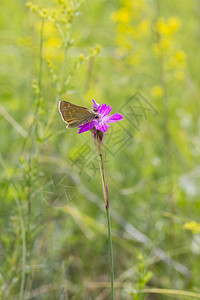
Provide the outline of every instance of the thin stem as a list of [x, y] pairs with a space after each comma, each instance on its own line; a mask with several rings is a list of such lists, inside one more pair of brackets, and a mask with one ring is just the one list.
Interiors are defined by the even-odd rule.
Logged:
[[107, 204], [106, 190], [105, 187], [105, 178], [104, 173], [103, 162], [102, 155], [99, 155], [99, 166], [101, 175], [102, 183], [103, 193], [106, 206]]
[[43, 38], [44, 24], [44, 20], [46, 19], [42, 18], [41, 22], [40, 37], [40, 44], [39, 55], [40, 59], [39, 64], [39, 87], [40, 93], [38, 94], [41, 94], [42, 78], [42, 66], [43, 60], [42, 56], [43, 44]]
[[18, 210], [20, 222], [21, 231], [22, 247], [22, 276], [21, 280], [20, 289], [19, 299], [22, 300], [24, 299], [25, 279], [26, 281], [26, 258], [27, 254], [26, 247], [26, 238], [25, 227], [23, 218], [22, 213], [22, 211], [19, 199], [16, 196], [15, 199]]
[[[43, 43], [44, 39], [43, 35], [44, 31], [44, 26], [45, 18], [42, 18], [41, 21], [40, 36], [39, 55], [39, 69], [38, 80], [39, 92], [37, 96], [37, 102], [41, 96], [42, 80], [42, 71], [43, 59], [42, 55], [43, 49]], [[34, 122], [32, 126], [31, 138], [34, 133], [36, 129], [37, 121], [38, 119], [39, 105], [36, 105], [35, 109], [34, 118]], [[30, 230], [30, 220], [31, 208], [30, 197], [28, 197], [29, 201], [28, 208], [28, 217], [29, 221], [28, 228], [28, 234]], [[31, 155], [33, 151], [32, 149], [33, 147], [34, 140], [32, 137], [31, 149], [29, 159], [29, 167], [31, 170]]]
[[[43, 35], [44, 29], [45, 18], [42, 18], [41, 21], [40, 33], [39, 56], [39, 67], [38, 78], [38, 82], [39, 92], [35, 100], [36, 100], [37, 103], [41, 95], [42, 79], [42, 74], [43, 56], [42, 58], [43, 46], [44, 39]], [[34, 115], [33, 118], [33, 122], [28, 129], [28, 135], [27, 139], [25, 139], [23, 144], [22, 147], [22, 152], [24, 152], [26, 148], [27, 142], [29, 141], [29, 137], [31, 140], [31, 144], [30, 148], [32, 149], [33, 148], [33, 144], [34, 138], [33, 140], [33, 135], [35, 131], [37, 121], [38, 117], [39, 105], [35, 105]], [[29, 156], [29, 165], [31, 162], [31, 160]], [[33, 40], [32, 42], [34, 43], [35, 41]], [[24, 156], [24, 154], [21, 155]]]
[[[31, 250], [32, 252], [31, 245], [31, 194], [31, 186], [32, 180], [31, 176], [32, 163], [32, 159], [34, 151], [34, 134], [37, 128], [37, 123], [39, 115], [40, 104], [36, 104], [35, 108], [33, 126], [32, 124], [31, 132], [32, 130], [31, 135], [30, 135], [32, 139], [30, 149], [29, 159], [28, 164], [29, 164], [28, 185], [28, 192], [27, 196], [28, 200], [28, 216], [27, 233], [26, 237], [27, 241], [27, 261], [31, 266], [30, 262], [31, 258]], [[43, 37], [44, 30], [44, 26], [45, 18], [42, 18], [41, 21], [40, 35], [39, 56], [39, 68], [38, 79], [39, 93], [38, 93], [36, 101], [40, 102], [42, 83], [42, 74], [43, 58], [42, 51], [43, 53], [43, 49], [44, 35]], [[29, 284], [29, 289], [31, 292], [32, 281], [32, 277], [31, 268], [30, 270], [29, 283], [27, 280], [27, 284]], [[36, 144], [36, 154], [35, 152], [36, 157], [38, 157], [39, 149], [40, 149], [40, 145]]]
[[109, 205], [106, 209], [107, 215], [108, 229], [109, 241], [109, 245], [110, 261], [110, 268], [111, 284], [111, 290], [112, 300], [114, 300], [114, 268], [113, 255], [112, 242], [111, 229], [110, 214]]
[[[109, 203], [108, 190], [107, 186], [106, 173], [106, 168], [105, 168], [105, 172], [104, 174], [103, 161], [102, 155], [99, 155], [99, 166], [101, 175], [103, 192], [106, 206], [107, 219], [108, 229], [109, 245], [110, 263], [110, 270], [111, 288], [111, 299], [114, 300], [114, 268], [113, 253], [112, 244], [111, 227], [110, 214]], [[105, 165], [106, 167], [106, 159], [105, 160]], [[106, 158], [106, 156], [104, 157]]]
[[63, 47], [63, 59], [61, 72], [60, 77], [60, 93], [67, 92], [64, 90], [66, 83], [65, 85], [66, 77], [66, 68], [67, 56], [67, 52], [69, 47], [69, 43], [68, 43], [70, 39], [70, 31], [65, 33], [65, 35], [62, 29], [59, 24], [56, 24], [57, 27], [60, 33], [62, 39]]
[[63, 66], [61, 78], [60, 89], [60, 90], [62, 93], [64, 88], [65, 82], [65, 76], [66, 68], [67, 52], [67, 38], [66, 41], [62, 42], [64, 43], [64, 53], [63, 62]]

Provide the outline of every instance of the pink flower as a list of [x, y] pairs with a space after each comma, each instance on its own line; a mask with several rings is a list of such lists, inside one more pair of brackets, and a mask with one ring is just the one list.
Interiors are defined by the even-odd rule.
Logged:
[[106, 132], [110, 125], [108, 125], [108, 123], [112, 123], [123, 120], [123, 116], [118, 113], [108, 116], [113, 108], [106, 104], [104, 104], [98, 105], [100, 104], [96, 103], [94, 99], [92, 99], [93, 103], [93, 109], [99, 116], [99, 118], [97, 120], [96, 118], [91, 121], [90, 123], [86, 123], [82, 125], [79, 126], [79, 134], [92, 129], [94, 127], [98, 130], [103, 131], [101, 132]]

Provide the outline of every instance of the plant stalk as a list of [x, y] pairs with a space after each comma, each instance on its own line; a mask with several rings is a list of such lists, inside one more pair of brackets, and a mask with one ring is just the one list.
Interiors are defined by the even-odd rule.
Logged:
[[[99, 166], [101, 175], [103, 192], [104, 196], [105, 203], [107, 216], [108, 233], [109, 241], [109, 246], [110, 264], [110, 271], [111, 289], [111, 299], [114, 300], [114, 268], [113, 253], [112, 244], [111, 227], [110, 214], [109, 203], [108, 190], [107, 186], [106, 173], [106, 167], [104, 173], [103, 160], [101, 153], [99, 156]], [[105, 167], [106, 165], [106, 159], [105, 160]], [[106, 158], [106, 156], [104, 157]]]

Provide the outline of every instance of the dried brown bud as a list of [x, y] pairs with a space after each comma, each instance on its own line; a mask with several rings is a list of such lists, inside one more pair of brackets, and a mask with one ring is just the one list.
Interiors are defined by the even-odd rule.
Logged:
[[94, 126], [91, 130], [91, 134], [94, 142], [98, 150], [99, 155], [102, 155], [105, 143], [105, 133], [99, 130], [97, 130]]

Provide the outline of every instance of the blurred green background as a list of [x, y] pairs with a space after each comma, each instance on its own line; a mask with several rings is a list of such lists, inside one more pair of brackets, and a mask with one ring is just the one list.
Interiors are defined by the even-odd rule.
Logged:
[[111, 213], [115, 269], [116, 299], [200, 299], [199, 271], [200, 267], [200, 226], [199, 213], [200, 175], [199, 62], [200, 32], [199, 28], [200, 2], [193, 0], [179, 1], [139, 0], [109, 1], [45, 0], [26, 3], [22, 1], [1, 0], [0, 21], [0, 82], [0, 129], [1, 135], [0, 170], [0, 299], [109, 299], [109, 253], [105, 210], [96, 150], [89, 131], [79, 135], [77, 128], [67, 131], [58, 111], [58, 99], [64, 99], [78, 105], [92, 107], [92, 97], [99, 103], [106, 103], [112, 106], [112, 113], [121, 112], [124, 116], [124, 121], [111, 125], [106, 135], [106, 164]]

